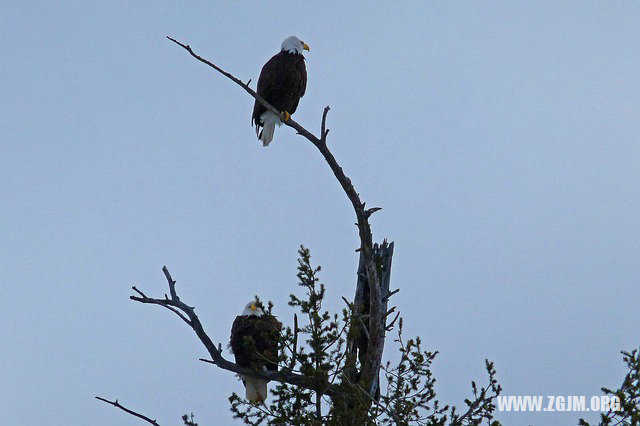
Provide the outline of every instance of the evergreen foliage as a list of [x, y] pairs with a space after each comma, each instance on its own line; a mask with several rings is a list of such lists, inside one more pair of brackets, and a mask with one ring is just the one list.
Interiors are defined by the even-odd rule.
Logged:
[[[340, 315], [322, 309], [326, 289], [318, 277], [321, 267], [312, 267], [310, 251], [301, 245], [298, 262], [298, 284], [304, 291], [304, 296], [290, 295], [289, 305], [297, 310], [303, 325], [298, 325], [298, 313], [294, 318], [294, 325], [284, 328], [280, 337], [281, 341], [279, 362], [280, 368], [297, 372], [316, 379], [319, 387], [315, 390], [302, 389], [283, 382], [275, 385], [266, 404], [253, 404], [234, 393], [229, 397], [232, 412], [235, 417], [250, 425], [271, 424], [300, 424], [309, 425], [342, 424], [349, 419], [349, 424], [452, 425], [479, 425], [484, 421], [491, 425], [500, 425], [492, 419], [495, 408], [494, 401], [502, 390], [496, 379], [493, 363], [486, 361], [486, 369], [489, 376], [487, 386], [479, 389], [472, 381], [473, 398], [465, 400], [467, 411], [459, 415], [455, 407], [441, 404], [436, 398], [435, 385], [436, 381], [431, 372], [431, 365], [438, 352], [423, 351], [420, 337], [404, 341], [402, 318], [398, 323], [396, 343], [401, 358], [397, 364], [386, 363], [383, 369], [383, 389], [387, 389], [371, 407], [363, 418], [355, 415], [358, 411], [358, 403], [363, 405], [370, 396], [356, 383], [348, 383], [342, 373], [347, 356], [345, 337], [352, 317], [349, 309], [343, 309]], [[339, 384], [342, 395], [330, 398], [322, 393], [325, 383]]]
[[[634, 349], [632, 352], [622, 351], [623, 359], [628, 369], [628, 372], [625, 377], [621, 386], [615, 391], [605, 387], [601, 388], [602, 392], [609, 397], [616, 396], [619, 398], [620, 404], [619, 410], [610, 410], [605, 413], [601, 413], [601, 416], [599, 425], [604, 426], [615, 425], [632, 426], [636, 426], [640, 425], [640, 349]], [[579, 424], [583, 426], [590, 426], [590, 424], [581, 417]]]

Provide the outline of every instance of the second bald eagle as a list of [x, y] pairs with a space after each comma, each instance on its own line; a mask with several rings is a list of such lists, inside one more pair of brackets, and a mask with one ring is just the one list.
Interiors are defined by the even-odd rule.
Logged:
[[280, 52], [272, 57], [262, 68], [257, 85], [257, 94], [282, 113], [281, 117], [266, 109], [261, 103], [256, 100], [254, 106], [252, 118], [252, 123], [255, 127], [258, 138], [263, 142], [263, 146], [267, 146], [272, 141], [276, 124], [282, 126], [282, 120], [287, 121], [296, 110], [300, 99], [305, 94], [307, 79], [307, 74], [302, 50], [310, 50], [308, 45], [294, 36], [290, 36], [283, 41]]
[[[269, 312], [264, 312], [261, 304], [254, 301], [247, 303], [241, 315], [237, 316], [233, 323], [231, 332], [230, 345], [235, 357], [236, 363], [240, 366], [253, 369], [257, 371], [278, 371], [278, 358], [280, 335], [282, 324]], [[250, 377], [240, 376], [246, 390], [246, 399], [253, 403], [263, 403], [267, 398], [268, 392], [267, 381]]]

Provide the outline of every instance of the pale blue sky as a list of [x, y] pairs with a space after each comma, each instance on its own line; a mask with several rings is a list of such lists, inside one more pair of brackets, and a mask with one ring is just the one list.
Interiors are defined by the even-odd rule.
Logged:
[[[493, 359], [506, 395], [595, 395], [601, 386], [618, 386], [625, 372], [618, 351], [639, 345], [640, 207], [640, 5], [634, 2], [425, 2], [370, 4], [267, 2], [159, 4], [155, 2], [4, 2], [0, 9], [0, 286], [0, 424], [136, 425], [140, 422], [93, 399], [95, 395], [114, 398], [157, 419], [162, 425], [177, 424], [182, 413], [194, 412], [202, 425], [231, 424], [227, 395], [243, 388], [232, 375], [196, 360], [207, 355], [192, 331], [168, 311], [128, 301], [133, 283], [152, 296], [167, 292], [161, 265], [170, 267], [184, 301], [194, 305], [213, 339], [226, 344], [232, 320], [255, 293], [276, 303], [275, 312], [287, 323], [292, 313], [284, 302], [294, 287], [297, 245], [306, 244], [322, 267], [329, 308], [341, 309], [341, 296], [353, 296], [358, 238], [350, 205], [316, 149], [287, 128], [279, 128], [269, 149], [263, 149], [249, 126], [253, 100], [238, 87], [195, 60], [163, 37], [170, 34], [242, 79], [256, 81], [261, 67], [287, 35], [297, 35], [313, 48], [306, 58], [310, 84], [294, 118], [310, 130], [318, 131], [322, 108], [329, 103], [330, 146], [368, 205], [384, 207], [372, 219], [375, 238], [396, 241], [391, 287], [402, 289], [393, 299], [404, 316], [407, 335], [421, 335], [428, 349], [441, 351], [434, 366], [441, 401], [462, 405], [472, 379], [484, 382], [483, 358]], [[581, 413], [500, 413], [505, 424], [575, 424]]]

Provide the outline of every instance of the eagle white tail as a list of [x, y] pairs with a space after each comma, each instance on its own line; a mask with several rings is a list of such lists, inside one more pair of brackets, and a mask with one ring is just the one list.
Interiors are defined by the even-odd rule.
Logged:
[[275, 113], [270, 111], [266, 111], [260, 116], [260, 120], [263, 125], [263, 128], [260, 134], [260, 139], [265, 147], [269, 145], [269, 144], [273, 139], [276, 124], [279, 126], [283, 125], [280, 119]]
[[267, 398], [268, 393], [267, 382], [263, 380], [247, 377], [245, 377], [246, 397], [247, 400], [253, 403], [263, 403]]

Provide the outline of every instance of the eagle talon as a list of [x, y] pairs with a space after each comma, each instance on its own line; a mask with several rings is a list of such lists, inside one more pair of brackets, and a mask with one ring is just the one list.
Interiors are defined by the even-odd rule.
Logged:
[[287, 122], [291, 117], [291, 116], [287, 111], [283, 111], [281, 114], [281, 120], [285, 122]]

